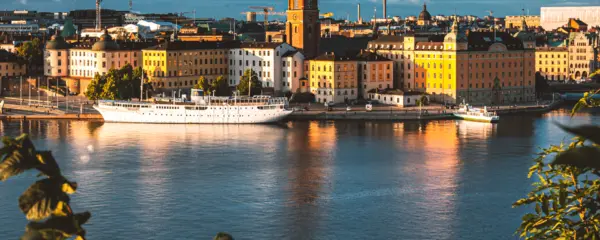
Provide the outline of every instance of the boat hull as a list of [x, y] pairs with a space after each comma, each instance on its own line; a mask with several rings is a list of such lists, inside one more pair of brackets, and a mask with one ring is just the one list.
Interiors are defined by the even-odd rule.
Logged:
[[462, 120], [479, 122], [496, 123], [499, 121], [499, 117], [497, 116], [493, 116], [489, 117], [485, 116], [477, 116], [462, 114], [457, 113], [453, 113], [454, 117], [455, 117]]
[[255, 107], [221, 106], [211, 106], [201, 110], [189, 110], [182, 106], [173, 106], [172, 109], [158, 109], [157, 107], [145, 108], [134, 108], [96, 106], [93, 107], [102, 115], [105, 122], [134, 123], [153, 123], [176, 124], [242, 124], [271, 123], [281, 121], [291, 114], [293, 110], [289, 110], [282, 108], [260, 110]]

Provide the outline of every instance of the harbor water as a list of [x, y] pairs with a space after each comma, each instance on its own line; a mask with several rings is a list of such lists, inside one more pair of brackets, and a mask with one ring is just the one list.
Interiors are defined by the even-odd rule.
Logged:
[[[75, 211], [89, 210], [93, 215], [86, 227], [88, 239], [210, 239], [219, 231], [229, 232], [237, 239], [516, 239], [514, 233], [526, 208], [511, 208], [511, 204], [529, 191], [534, 180], [527, 178], [527, 172], [539, 148], [571, 139], [553, 123], [574, 124], [592, 123], [600, 120], [600, 112], [581, 113], [571, 119], [568, 111], [563, 109], [540, 115], [503, 116], [498, 124], [481, 123], [451, 120], [437, 121], [381, 122], [347, 121], [291, 121], [276, 125], [157, 125], [106, 123], [91, 121], [36, 120], [0, 122], [0, 135], [14, 135], [29, 133], [38, 148], [52, 150], [66, 177], [80, 184], [77, 193], [72, 195], [71, 202]], [[18, 197], [36, 178], [34, 171], [0, 183], [0, 239], [17, 239], [23, 232], [27, 222], [18, 208]]]

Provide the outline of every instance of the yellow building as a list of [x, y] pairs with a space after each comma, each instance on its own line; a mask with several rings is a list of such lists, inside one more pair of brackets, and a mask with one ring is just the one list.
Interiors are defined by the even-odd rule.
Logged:
[[523, 20], [525, 20], [527, 26], [532, 28], [536, 28], [540, 26], [540, 16], [537, 16], [529, 15], [527, 16], [506, 16], [505, 19], [505, 27], [507, 28], [520, 29], [522, 26]]
[[541, 76], [550, 81], [563, 81], [569, 79], [569, 64], [568, 51], [567, 47], [538, 47], [535, 52], [536, 58], [536, 62], [535, 66], [536, 72], [541, 74]]
[[147, 75], [149, 81], [155, 90], [166, 89], [172, 89], [190, 88], [196, 84], [201, 75], [211, 82], [221, 75], [227, 79], [228, 73], [228, 49], [232, 47], [230, 42], [167, 42], [143, 50], [143, 68]]
[[341, 103], [350, 100], [356, 99], [358, 95], [357, 83], [357, 74], [358, 62], [356, 58], [345, 57], [337, 56], [332, 53], [326, 53], [308, 61], [308, 75], [310, 91], [314, 94], [317, 102], [323, 103], [330, 102]]
[[457, 24], [453, 24], [451, 32], [445, 35], [442, 41], [439, 36], [419, 36], [409, 35], [401, 37], [377, 39], [368, 44], [368, 49], [395, 61], [395, 68], [397, 72], [395, 80], [396, 86], [406, 91], [426, 92], [432, 95], [430, 99], [437, 102], [466, 102], [474, 104], [496, 104], [531, 101], [535, 101], [534, 80], [534, 50], [528, 34], [520, 33], [514, 36], [507, 33], [477, 32], [465, 33], [459, 30]]

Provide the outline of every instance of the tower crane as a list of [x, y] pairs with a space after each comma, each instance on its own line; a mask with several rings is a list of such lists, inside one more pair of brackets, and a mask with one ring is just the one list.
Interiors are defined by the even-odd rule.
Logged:
[[325, 13], [321, 14], [320, 15], [320, 16], [326, 18], [330, 18], [334, 16], [334, 13], [330, 12]]
[[260, 15], [264, 14], [264, 26], [266, 32], [268, 29], [268, 15], [272, 12], [274, 11], [274, 7], [266, 6], [251, 6], [248, 8], [252, 9], [261, 10], [264, 12], [261, 14]]

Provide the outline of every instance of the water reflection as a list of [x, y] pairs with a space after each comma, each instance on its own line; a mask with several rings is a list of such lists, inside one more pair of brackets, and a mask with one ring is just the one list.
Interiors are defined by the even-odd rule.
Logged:
[[[551, 121], [570, 121], [567, 113], [552, 113], [544, 116], [507, 116], [497, 125], [462, 121], [398, 122], [335, 122], [331, 121], [289, 122], [283, 126], [261, 125], [158, 125], [65, 121], [26, 121], [0, 122], [1, 135], [16, 135], [21, 132], [29, 132], [40, 149], [53, 149], [66, 175], [79, 182], [81, 187], [73, 202], [75, 208], [90, 210], [95, 214], [87, 231], [92, 239], [110, 239], [117, 235], [125, 239], [187, 239], [210, 238], [216, 232], [226, 230], [243, 239], [508, 239], [518, 224], [520, 212], [510, 208], [510, 203], [530, 190], [530, 183], [526, 178], [526, 172], [531, 162], [530, 156], [550, 140], [565, 137]], [[14, 230], [0, 232], [0, 239], [11, 239], [21, 234], [22, 226], [13, 222], [12, 217], [0, 219], [0, 224]], [[16, 181], [14, 185], [0, 185], [0, 198], [9, 196], [14, 199], [29, 183]], [[573, 120], [584, 123], [598, 118], [594, 114], [583, 114]], [[489, 223], [489, 216], [498, 216], [493, 223]]]

